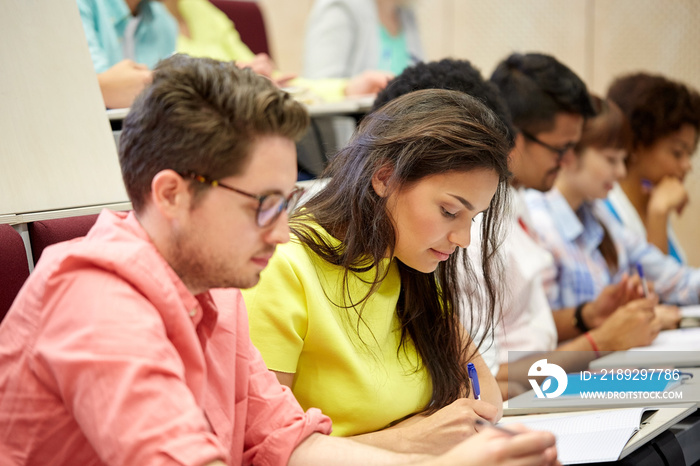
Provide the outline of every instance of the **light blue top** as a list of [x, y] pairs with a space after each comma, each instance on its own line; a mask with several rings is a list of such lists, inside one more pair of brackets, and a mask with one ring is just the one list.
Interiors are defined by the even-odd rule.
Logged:
[[[633, 275], [637, 263], [642, 265], [647, 279], [653, 281], [662, 302], [674, 304], [698, 304], [700, 297], [700, 270], [684, 266], [649, 243], [642, 237], [623, 227], [612, 215], [602, 202], [585, 203], [575, 212], [556, 188], [546, 193], [529, 190], [525, 198], [531, 214], [533, 227], [541, 240], [541, 244], [552, 253], [557, 269], [557, 279], [547, 286], [548, 298], [553, 309], [575, 307], [581, 303], [595, 299], [605, 286], [619, 281], [625, 271]], [[601, 224], [605, 226], [615, 245], [618, 257], [618, 266], [612, 275], [598, 247], [603, 239], [604, 232]]]
[[[672, 257], [680, 263], [685, 265], [685, 261], [680, 249], [676, 244], [673, 237], [669, 233], [668, 238], [668, 255]], [[613, 216], [622, 224], [624, 224], [623, 220], [615, 207], [612, 203], [610, 199], [607, 199], [603, 202]], [[671, 228], [670, 221], [667, 229], [670, 230]]]
[[[350, 78], [368, 70], [375, 70], [380, 62], [382, 42], [380, 38], [380, 23], [375, 0], [315, 0], [306, 24], [306, 35], [304, 45], [303, 76], [307, 78]], [[415, 14], [410, 6], [401, 6], [398, 11], [401, 32], [404, 38], [409, 64], [422, 60], [423, 52]]]
[[[605, 201], [606, 206], [614, 217], [626, 228], [645, 238], [647, 237], [647, 232], [644, 224], [636, 209], [631, 202], [622, 188], [616, 183]], [[686, 256], [673, 230], [670, 219], [667, 224], [668, 250], [668, 254], [682, 264], [687, 266], [687, 261]]]
[[175, 50], [178, 28], [176, 21], [160, 2], [145, 0], [140, 3], [137, 17], [139, 21], [134, 34], [134, 57], [125, 57], [123, 49], [125, 32], [130, 21], [134, 18], [124, 0], [76, 0], [96, 73], [103, 72], [122, 60], [128, 58], [152, 68], [161, 60], [171, 55]]
[[395, 75], [399, 75], [411, 62], [410, 57], [410, 53], [407, 48], [406, 38], [403, 31], [396, 36], [391, 35], [384, 26], [379, 25], [380, 51], [380, 58], [377, 69], [390, 72]]

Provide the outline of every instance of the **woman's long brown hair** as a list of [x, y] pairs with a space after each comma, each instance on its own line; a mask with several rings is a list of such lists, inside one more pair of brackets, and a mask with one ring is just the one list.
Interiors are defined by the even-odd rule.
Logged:
[[[409, 341], [413, 343], [420, 358], [417, 369], [423, 364], [431, 377], [433, 389], [431, 402], [424, 409], [430, 413], [469, 393], [466, 362], [471, 355], [467, 351], [474, 328], [468, 328], [465, 336], [459, 321], [460, 312], [480, 313], [470, 319], [471, 326], [484, 325], [492, 332], [494, 310], [501, 295], [496, 285], [500, 270], [495, 253], [500, 240], [501, 219], [507, 199], [507, 183], [510, 175], [507, 165], [511, 137], [501, 120], [481, 102], [461, 92], [431, 89], [418, 91], [399, 97], [365, 117], [348, 145], [333, 158], [322, 176], [331, 178], [325, 188], [307, 202], [304, 210], [291, 217], [290, 227], [301, 242], [326, 261], [344, 269], [343, 291], [344, 303], [333, 303], [356, 314], [358, 327], [362, 321], [362, 310], [369, 296], [377, 290], [389, 270], [379, 266], [388, 254], [393, 257], [397, 234], [386, 207], [386, 198], [377, 195], [372, 186], [372, 177], [378, 170], [389, 167], [392, 173], [388, 182], [390, 192], [399, 190], [432, 175], [477, 170], [493, 171], [499, 178], [498, 188], [482, 221], [481, 244], [484, 291], [480, 289], [464, 249], [459, 248], [447, 261], [441, 262], [434, 273], [420, 273], [397, 260], [401, 281], [401, 290], [396, 311], [401, 324], [401, 352]], [[354, 303], [348, 292], [348, 276], [375, 269], [368, 294]], [[342, 243], [336, 247], [324, 240], [308, 223], [309, 216]]]

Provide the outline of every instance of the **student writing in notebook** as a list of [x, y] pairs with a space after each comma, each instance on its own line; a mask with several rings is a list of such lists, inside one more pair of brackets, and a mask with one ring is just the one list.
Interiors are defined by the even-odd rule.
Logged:
[[[446, 59], [438, 62], [422, 63], [410, 67], [390, 82], [386, 89], [380, 93], [375, 101], [375, 108], [408, 92], [420, 89], [441, 88], [459, 90], [479, 99], [489, 106], [509, 128], [512, 134], [516, 132], [507, 106], [496, 86], [482, 78], [480, 72], [467, 61]], [[545, 290], [541, 281], [519, 279], [521, 269], [514, 259], [515, 255], [524, 253], [519, 248], [511, 249], [512, 236], [523, 231], [517, 223], [514, 230], [509, 231], [504, 243], [505, 247], [499, 248], [498, 252], [508, 264], [505, 281], [509, 286], [496, 309], [497, 316], [506, 313], [511, 319], [514, 314], [536, 315], [539, 322], [527, 322], [536, 328], [555, 327], [545, 296]], [[528, 386], [527, 375], [529, 367], [536, 359], [519, 362], [515, 367], [499, 360], [499, 353], [503, 352], [502, 340], [508, 338], [501, 327], [503, 320], [497, 317], [494, 335], [489, 331], [491, 325], [477, 311], [464, 313], [465, 325], [470, 326], [469, 319], [476, 317], [480, 332], [473, 337], [483, 342], [479, 350], [498, 381], [505, 397], [509, 388], [513, 391], [517, 382]], [[643, 323], [641, 328], [637, 328], [633, 317], [636, 313], [622, 313], [591, 332], [594, 337], [606, 343], [602, 346], [607, 350], [624, 349], [648, 342]], [[546, 357], [569, 370], [578, 370], [586, 368], [588, 363], [594, 356], [587, 336], [581, 335], [558, 346], [554, 340], [550, 345], [530, 346], [515, 346], [511, 344], [508, 348], [523, 351], [535, 351], [568, 350], [581, 352], [574, 358], [561, 352], [540, 354], [537, 359]], [[616, 297], [615, 303], [623, 303], [631, 298], [634, 286], [624, 286], [614, 291], [624, 296]], [[479, 241], [474, 240], [468, 251], [472, 260], [479, 264], [480, 254]], [[542, 249], [528, 236], [530, 246], [525, 254]], [[526, 295], [543, 298], [529, 300], [520, 298]], [[476, 222], [475, 236], [479, 234], [479, 217]], [[629, 339], [625, 331], [634, 328]], [[517, 145], [512, 150], [523, 149]], [[509, 222], [516, 223], [512, 217]], [[604, 298], [609, 299], [607, 293]], [[516, 376], [522, 374], [522, 378]]]
[[[588, 331], [605, 332], [609, 345], [606, 349], [622, 349], [649, 343], [655, 334], [654, 328], [645, 324], [653, 306], [653, 301], [635, 300], [642, 294], [637, 278], [624, 277], [614, 285], [602, 288], [585, 303], [549, 303], [545, 286], [554, 278], [554, 259], [535, 234], [535, 224], [522, 196], [527, 187], [541, 192], [551, 189], [560, 172], [563, 160], [570, 156], [580, 138], [585, 119], [595, 115], [585, 84], [572, 70], [552, 56], [536, 53], [521, 54], [515, 53], [500, 61], [490, 79], [499, 89], [509, 109], [517, 132], [509, 165], [514, 175], [511, 185], [514, 204], [514, 211], [509, 232], [502, 249], [506, 262], [510, 301], [504, 309], [500, 335], [502, 364], [499, 379], [510, 382], [517, 373], [526, 378], [527, 368], [514, 373], [508, 371], [508, 352], [513, 351], [533, 352], [553, 350], [566, 341], [566, 349], [585, 351], [600, 350]], [[616, 319], [602, 326], [609, 316], [619, 309], [625, 309]], [[619, 330], [633, 324], [638, 331], [626, 333]]]
[[632, 130], [629, 152], [626, 162], [627, 172], [613, 188], [606, 203], [615, 216], [629, 229], [644, 237], [664, 253], [670, 255], [680, 262], [685, 264], [685, 255], [671, 227], [670, 218], [674, 213], [680, 215], [690, 200], [683, 181], [692, 167], [691, 158], [697, 147], [700, 128], [700, 96], [696, 89], [663, 76], [646, 73], [634, 73], [619, 77], [612, 83], [608, 91], [608, 97], [618, 105], [629, 120]]
[[[334, 420], [334, 434], [395, 450], [419, 452], [442, 452], [474, 432], [472, 418], [499, 419], [502, 408], [500, 393], [466, 329], [460, 323], [461, 299], [479, 295], [465, 251], [470, 242], [472, 222], [477, 215], [483, 215], [485, 261], [480, 272], [487, 277], [483, 310], [492, 315], [500, 284], [492, 257], [498, 236], [508, 173], [506, 157], [511, 144], [507, 128], [497, 116], [479, 101], [457, 91], [423, 90], [397, 98], [366, 116], [349, 144], [334, 157], [324, 175], [331, 181], [291, 218], [292, 241], [279, 248], [257, 285], [243, 295], [251, 315], [251, 336], [267, 364], [283, 384], [290, 386], [302, 406], [318, 406]], [[466, 364], [472, 360], [480, 374], [481, 402], [471, 398]], [[467, 279], [457, 275], [457, 263], [462, 261]]]
[[[542, 243], [553, 255], [556, 265], [557, 275], [548, 288], [548, 297], [553, 307], [577, 306], [594, 298], [606, 286], [617, 281], [640, 264], [647, 279], [654, 281], [655, 291], [663, 302], [674, 304], [697, 304], [700, 299], [700, 270], [683, 266], [638, 235], [624, 228], [601, 203], [615, 184], [625, 175], [625, 162], [629, 127], [626, 118], [614, 103], [595, 98], [599, 114], [584, 123], [582, 135], [573, 152], [563, 160], [562, 169], [553, 189], [546, 193], [528, 192], [526, 198], [538, 235], [543, 239]], [[675, 328], [680, 317], [677, 308], [657, 308], [664, 327]]]
[[441, 456], [401, 454], [326, 435], [331, 429], [331, 421], [317, 409], [302, 410], [292, 394], [268, 370], [248, 337], [247, 314], [238, 287], [254, 286], [276, 246], [290, 239], [285, 209], [293, 197], [296, 172], [294, 141], [306, 128], [309, 120], [304, 108], [266, 79], [226, 63], [175, 55], [157, 65], [153, 82], [137, 100], [125, 120], [119, 155], [123, 177], [134, 211], [121, 213], [104, 211], [86, 237], [48, 248], [0, 326], [0, 464], [47, 465], [244, 465], [259, 464], [282, 465], [448, 465], [555, 464], [556, 452], [552, 434], [519, 430], [516, 436], [489, 427]]
[[[514, 133], [512, 122], [509, 111], [498, 90], [493, 84], [483, 79], [479, 70], [466, 60], [444, 59], [440, 61], [421, 63], [408, 67], [399, 75], [390, 81], [389, 85], [377, 95], [373, 106], [375, 110], [385, 104], [405, 94], [422, 89], [446, 89], [459, 91], [476, 98], [485, 103], [505, 124], [510, 134]], [[466, 327], [480, 328], [481, 332], [472, 336], [478, 345], [480, 353], [494, 375], [497, 373], [499, 364], [498, 357], [498, 343], [493, 341], [493, 325], [488, 319], [488, 315], [482, 315], [478, 312], [463, 312], [462, 317]], [[477, 248], [475, 242], [479, 241], [472, 241], [472, 246], [467, 249], [471, 259], [477, 263], [480, 259], [474, 252]], [[475, 225], [472, 229], [475, 236], [479, 234], [481, 215], [475, 219]], [[496, 315], [500, 315], [500, 304], [496, 309]], [[472, 317], [476, 319], [473, 324], [468, 320]], [[499, 319], [495, 318], [495, 325], [498, 325]]]

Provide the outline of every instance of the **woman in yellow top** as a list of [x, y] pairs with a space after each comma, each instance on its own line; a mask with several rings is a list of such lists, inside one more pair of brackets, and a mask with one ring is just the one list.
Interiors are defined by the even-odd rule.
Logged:
[[[290, 387], [303, 407], [316, 406], [333, 419], [335, 434], [398, 451], [436, 453], [444, 451], [474, 432], [475, 417], [496, 421], [503, 411], [500, 393], [475, 344], [459, 322], [459, 314], [469, 308], [482, 311], [470, 321], [490, 328], [498, 292], [494, 250], [498, 241], [508, 176], [507, 155], [513, 142], [501, 120], [480, 102], [461, 92], [432, 89], [406, 94], [365, 117], [350, 143], [333, 158], [324, 175], [331, 181], [291, 218], [292, 241], [277, 248], [256, 287], [243, 293], [250, 314], [251, 338], [281, 382]], [[483, 268], [486, 290], [479, 290], [466, 254], [473, 219], [483, 211]], [[481, 400], [474, 399], [467, 372], [468, 361], [473, 362], [480, 377]]]

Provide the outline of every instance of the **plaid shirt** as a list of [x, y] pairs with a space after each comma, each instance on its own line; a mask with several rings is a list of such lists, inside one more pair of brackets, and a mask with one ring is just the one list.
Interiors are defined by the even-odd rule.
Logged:
[[[643, 238], [628, 230], [614, 218], [601, 201], [584, 203], [575, 213], [557, 188], [546, 193], [528, 191], [525, 197], [532, 217], [534, 228], [542, 243], [553, 255], [557, 270], [557, 280], [547, 283], [547, 294], [552, 309], [558, 309], [576, 306], [581, 303], [595, 299], [605, 286], [619, 281], [624, 273], [633, 274], [637, 263], [642, 265], [647, 279], [654, 282], [656, 291], [664, 303], [683, 304], [698, 304], [700, 291], [700, 270], [683, 266], [650, 244]], [[618, 257], [617, 268], [612, 273], [598, 248], [604, 236], [604, 231], [601, 224], [605, 226], [615, 245]]]

